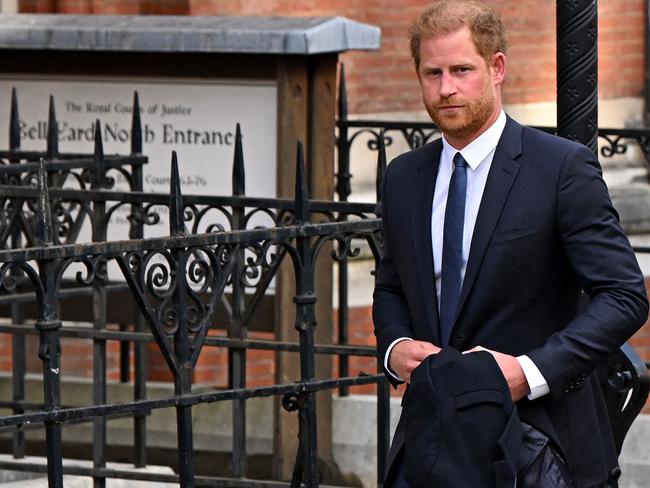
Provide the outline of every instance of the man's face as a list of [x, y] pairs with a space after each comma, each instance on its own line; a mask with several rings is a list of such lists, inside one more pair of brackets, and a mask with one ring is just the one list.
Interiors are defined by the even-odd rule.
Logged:
[[491, 125], [498, 116], [501, 110], [500, 87], [505, 71], [505, 56], [501, 53], [495, 54], [488, 66], [484, 58], [477, 52], [468, 26], [453, 33], [435, 38], [422, 38], [420, 45], [420, 63], [418, 71], [425, 106], [434, 123], [443, 131], [448, 141], [458, 149], [467, 145]]

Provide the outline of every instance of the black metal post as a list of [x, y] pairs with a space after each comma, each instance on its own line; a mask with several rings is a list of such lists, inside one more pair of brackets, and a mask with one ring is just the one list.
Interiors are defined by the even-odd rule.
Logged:
[[[390, 386], [387, 381], [377, 383], [377, 478], [378, 486], [382, 485], [388, 466], [388, 459], [390, 444]], [[380, 136], [378, 140], [378, 154], [376, 178], [376, 198], [378, 206], [381, 204], [382, 196], [382, 179], [387, 163], [384, 138], [383, 132], [380, 132]], [[379, 264], [379, 256], [375, 254], [375, 270]], [[378, 372], [383, 373], [383, 366], [378, 360]]]
[[[245, 264], [245, 248], [241, 247], [237, 253], [232, 274], [232, 308], [231, 323], [228, 333], [230, 338], [245, 340], [247, 333], [243, 320], [245, 315], [245, 284], [244, 280]], [[233, 477], [244, 477], [246, 472], [246, 403], [244, 399], [233, 400], [232, 418], [233, 422]], [[229, 348], [228, 352], [229, 368], [229, 388], [246, 388], [246, 348]], [[239, 122], [236, 127], [235, 148], [233, 161], [232, 184], [233, 196], [245, 196], [245, 171], [243, 155], [241, 130]], [[236, 230], [245, 229], [245, 208], [240, 206], [233, 206], [231, 229]]]
[[337, 155], [338, 167], [336, 191], [341, 201], [347, 201], [351, 191], [351, 187], [350, 182], [351, 178], [350, 169], [350, 148], [348, 138], [348, 126], [344, 123], [348, 121], [348, 107], [345, 72], [344, 65], [341, 63], [339, 78], [338, 105], [338, 116], [339, 122], [338, 126], [337, 149]]
[[[316, 296], [314, 290], [314, 259], [309, 237], [299, 236], [296, 239], [296, 251], [297, 257], [294, 261], [296, 281], [296, 295], [293, 300], [296, 305], [296, 319], [295, 326], [299, 333], [301, 381], [309, 381], [315, 379], [315, 355], [314, 332], [316, 325], [315, 310]], [[302, 457], [304, 468], [304, 481], [306, 488], [318, 488], [318, 456], [316, 410], [315, 393], [309, 392], [302, 395], [299, 416], [300, 427], [299, 432], [299, 448], [302, 452]], [[297, 223], [309, 223], [309, 195], [306, 176], [304, 170], [304, 157], [302, 143], [298, 141], [297, 150], [297, 160], [295, 190], [295, 219]]]
[[[93, 342], [93, 401], [95, 405], [105, 404], [107, 400], [106, 353], [106, 340], [95, 338]], [[105, 283], [102, 278], [106, 271], [105, 263], [98, 263], [99, 268], [93, 283], [93, 329], [103, 331], [106, 327], [107, 304]], [[93, 418], [93, 467], [103, 469], [106, 465], [106, 455], [107, 429], [106, 416]], [[94, 128], [94, 165], [91, 185], [92, 189], [102, 189], [105, 185], [105, 167], [103, 145], [100, 122], [97, 118]], [[92, 237], [92, 242], [103, 242], [107, 239], [106, 210], [106, 202], [93, 202]], [[106, 478], [93, 476], [93, 488], [106, 488]]]
[[[170, 317], [174, 330], [174, 352], [179, 364], [179, 370], [174, 375], [175, 395], [189, 394], [191, 390], [191, 360], [187, 303], [188, 287], [186, 271], [188, 255], [186, 249], [175, 248], [172, 253], [175, 268], [173, 271], [175, 275], [174, 284], [174, 304], [173, 309], [176, 316]], [[182, 404], [176, 407], [177, 417], [178, 455], [180, 484], [181, 488], [194, 488], [193, 438], [191, 406]], [[184, 214], [176, 151], [172, 155], [172, 164], [169, 212], [170, 218], [170, 235], [175, 236], [185, 235]]]
[[598, 33], [597, 24], [597, 0], [557, 0], [556, 6], [557, 26], [557, 132], [560, 136], [583, 143], [597, 154], [598, 120], [598, 107], [597, 42]]
[[[12, 397], [15, 402], [21, 402], [25, 400], [26, 350], [25, 343], [25, 336], [21, 334], [12, 334]], [[9, 146], [11, 151], [20, 150], [20, 125], [18, 105], [16, 90], [12, 88], [9, 131]], [[23, 458], [25, 454], [25, 438], [23, 430], [19, 429], [14, 432], [12, 440], [12, 453], [15, 458]], [[12, 324], [24, 324], [24, 309], [19, 303], [11, 302], [11, 314]], [[18, 226], [14, 225], [11, 231], [10, 244], [12, 248], [17, 249], [22, 247], [22, 236]], [[13, 410], [14, 415], [24, 413], [22, 406], [16, 406]], [[20, 279], [24, 274], [17, 269], [13, 274], [15, 279]], [[13, 164], [20, 164], [20, 160], [9, 160]]]
[[[338, 112], [340, 124], [338, 128], [337, 149], [338, 166], [337, 185], [337, 191], [340, 201], [347, 201], [351, 191], [350, 178], [350, 148], [348, 138], [348, 129], [346, 125], [348, 114], [348, 108], [344, 65], [341, 63], [339, 80]], [[349, 320], [348, 283], [349, 279], [348, 272], [348, 261], [347, 254], [343, 253], [339, 256], [338, 265], [338, 344], [347, 344], [349, 339]], [[339, 367], [339, 377], [347, 377], [349, 373], [349, 358], [344, 355], [338, 357]], [[347, 396], [349, 392], [349, 387], [340, 387], [339, 396]]]
[[[133, 347], [134, 353], [134, 400], [144, 400], [146, 396], [146, 381], [148, 372], [147, 363], [147, 344], [142, 342], [136, 342]], [[146, 454], [146, 416], [138, 412], [134, 417], [134, 467], [145, 467], [147, 463]], [[131, 156], [141, 156], [143, 151], [142, 138], [142, 127], [138, 92], [135, 91], [133, 101], [131, 133]], [[129, 235], [131, 239], [140, 239], [144, 236], [143, 205], [137, 201], [131, 205], [130, 231]], [[143, 191], [143, 169], [141, 164], [133, 164], [132, 169], [132, 183], [134, 191]], [[134, 305], [136, 319], [135, 328], [137, 332], [149, 332], [148, 327], [139, 307]]]
[[[42, 361], [44, 396], [44, 406], [46, 411], [53, 411], [59, 409], [61, 404], [60, 391], [60, 341], [58, 332], [61, 326], [57, 313], [57, 275], [58, 259], [42, 259], [37, 261], [40, 281], [39, 316], [36, 327], [39, 332], [39, 357]], [[63, 488], [62, 472], [61, 431], [61, 423], [54, 421], [46, 421], [46, 439], [48, 483], [50, 488]], [[38, 175], [38, 188], [39, 194], [38, 201], [36, 234], [38, 245], [45, 246], [53, 244], [53, 237], [46, 172], [44, 168], [44, 163], [41, 158]]]

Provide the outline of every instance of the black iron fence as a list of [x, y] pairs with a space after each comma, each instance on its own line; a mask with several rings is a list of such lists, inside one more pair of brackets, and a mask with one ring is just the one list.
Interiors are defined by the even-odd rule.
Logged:
[[[62, 487], [64, 473], [93, 476], [95, 486], [104, 486], [107, 478], [176, 482], [183, 486], [275, 486], [279, 483], [246, 479], [246, 399], [279, 394], [285, 409], [298, 412], [299, 444], [292, 485], [318, 486], [318, 456], [314, 394], [320, 390], [378, 383], [379, 426], [379, 476], [384, 472], [388, 447], [388, 386], [381, 375], [316, 379], [315, 355], [375, 356], [374, 348], [348, 345], [319, 345], [314, 342], [316, 258], [333, 248], [332, 257], [338, 261], [355, 254], [358, 241], [366, 242], [377, 258], [382, 243], [376, 205], [309, 200], [301, 146], [297, 150], [295, 199], [246, 198], [241, 133], [237, 130], [233, 168], [233, 197], [181, 196], [178, 164], [173, 154], [169, 194], [142, 193], [142, 164], [139, 110], [134, 109], [132, 155], [120, 157], [104, 157], [100, 123], [95, 124], [95, 149], [92, 155], [58, 153], [56, 138], [56, 119], [51, 101], [48, 146], [45, 152], [19, 150], [17, 102], [13, 95], [10, 151], [1, 152], [0, 179], [0, 230], [4, 250], [0, 251], [0, 302], [11, 306], [12, 324], [0, 325], [0, 331], [13, 335], [13, 400], [1, 403], [14, 413], [0, 418], [0, 429], [14, 432], [14, 457], [23, 457], [25, 450], [24, 430], [45, 426], [49, 486]], [[134, 420], [135, 466], [146, 466], [146, 415], [155, 409], [176, 408], [179, 475], [130, 472], [106, 467], [107, 420], [130, 415]], [[192, 407], [224, 400], [233, 401], [233, 478], [197, 476], [193, 458]], [[290, 261], [294, 276], [297, 343], [247, 339], [247, 325], [283, 261]], [[61, 338], [85, 338], [93, 341], [93, 405], [62, 405], [61, 400]], [[297, 383], [255, 388], [245, 388], [246, 352], [249, 348], [300, 354], [300, 379]], [[124, 403], [107, 402], [106, 341], [134, 344], [135, 363], [133, 401]], [[204, 345], [229, 349], [229, 389], [196, 393], [192, 392], [192, 374]], [[93, 424], [93, 468], [62, 465], [62, 426], [89, 421]], [[146, 400], [146, 344], [155, 341], [173, 378], [174, 395], [160, 400]], [[43, 403], [25, 401], [25, 335], [38, 335], [38, 357], [42, 363]], [[107, 294], [116, 288], [127, 289], [136, 306], [134, 331], [109, 328]], [[59, 301], [70, 295], [92, 298], [92, 328], [62, 325]], [[130, 241], [107, 241], [111, 217], [123, 206], [130, 207]], [[169, 214], [169, 236], [143, 239], [143, 227], [158, 221], [161, 210]], [[46, 467], [31, 463], [1, 462], [0, 468], [39, 471]], [[128, 181], [131, 191], [114, 191], [110, 174], [116, 171]], [[92, 228], [92, 242], [83, 244], [75, 242], [85, 221]], [[25, 324], [27, 301], [36, 307], [36, 326]], [[208, 336], [208, 330], [216, 325], [228, 330], [228, 337]], [[228, 315], [228, 324], [213, 323], [218, 307]], [[258, 228], [260, 215], [269, 223], [265, 228]], [[121, 283], [108, 275], [117, 268]]]
[[[408, 148], [415, 149], [441, 136], [440, 130], [431, 122], [361, 119], [349, 119], [345, 72], [342, 67], [340, 73], [337, 130], [337, 184], [336, 189], [340, 200], [347, 201], [351, 193], [352, 170], [351, 165], [351, 151], [363, 141], [371, 151], [377, 151], [381, 143], [386, 149], [398, 142], [406, 143]], [[597, 128], [599, 151], [601, 158], [609, 158], [625, 154], [631, 146], [639, 149], [645, 164], [650, 168], [650, 128]], [[557, 132], [556, 127], [544, 126], [533, 126], [537, 129], [553, 134]], [[650, 171], [647, 176], [650, 182]]]

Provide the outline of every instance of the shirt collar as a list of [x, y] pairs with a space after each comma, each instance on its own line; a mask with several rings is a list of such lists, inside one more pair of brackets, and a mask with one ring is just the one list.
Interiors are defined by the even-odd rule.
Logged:
[[[496, 120], [489, 128], [473, 141], [461, 150], [461, 154], [472, 170], [476, 170], [478, 167], [496, 147], [498, 143], [506, 124], [506, 117], [505, 113], [502, 109]], [[457, 151], [454, 147], [449, 144], [443, 134], [442, 138], [443, 148], [449, 160], [452, 160]]]

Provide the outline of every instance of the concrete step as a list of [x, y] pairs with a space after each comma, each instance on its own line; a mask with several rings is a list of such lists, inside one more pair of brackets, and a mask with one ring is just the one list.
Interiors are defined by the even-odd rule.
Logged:
[[[0, 470], [0, 488], [48, 488], [48, 481], [46, 477], [33, 478], [33, 474], [12, 470]], [[112, 479], [108, 478], [106, 484], [107, 488], [173, 488], [179, 485], [172, 483]], [[150, 473], [175, 474], [171, 468], [162, 466], [148, 466], [144, 468], [134, 468], [132, 464], [118, 463], [107, 463], [107, 468], [116, 469], [138, 473]], [[91, 477], [66, 475], [63, 478], [63, 485], [67, 488], [93, 488], [93, 481]], [[10, 455], [0, 453], [0, 462], [15, 462], [23, 464], [37, 464], [45, 467], [47, 463], [46, 458], [35, 456], [27, 456], [21, 459], [15, 459]], [[79, 466], [89, 468], [93, 466], [91, 461], [64, 459], [63, 466]]]
[[621, 462], [622, 475], [619, 484], [619, 488], [647, 488], [650, 483], [650, 462]]
[[620, 488], [647, 488], [650, 484], [650, 451], [647, 447], [647, 440], [650, 435], [650, 415], [639, 415], [631, 427], [625, 439], [620, 459], [622, 474], [620, 481]]

